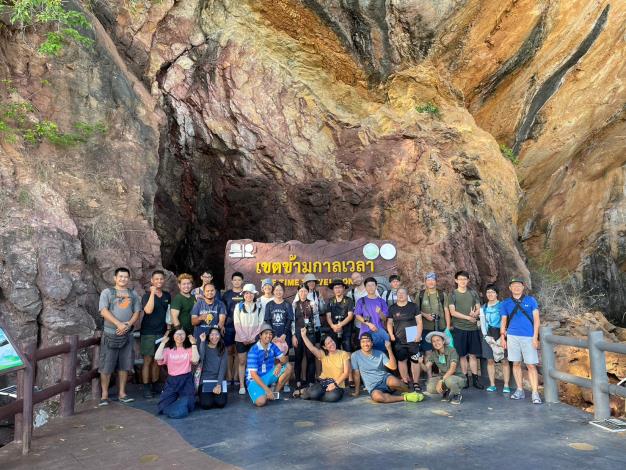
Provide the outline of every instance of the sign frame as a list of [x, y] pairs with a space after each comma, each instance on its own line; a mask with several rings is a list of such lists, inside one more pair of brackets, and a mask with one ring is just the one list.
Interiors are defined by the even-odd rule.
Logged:
[[19, 370], [24, 369], [30, 364], [26, 357], [9, 331], [3, 318], [0, 315], [0, 330], [2, 330], [9, 344], [17, 354], [21, 360], [22, 364], [17, 366], [0, 370], [0, 376], [14, 372]]

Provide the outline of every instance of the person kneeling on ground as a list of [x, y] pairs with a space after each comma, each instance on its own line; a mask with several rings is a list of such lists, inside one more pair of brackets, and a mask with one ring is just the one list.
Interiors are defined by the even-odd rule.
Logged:
[[438, 377], [432, 377], [427, 383], [427, 391], [431, 394], [439, 393], [443, 395], [442, 401], [448, 401], [450, 398], [450, 403], [456, 405], [460, 404], [462, 400], [461, 389], [465, 386], [467, 378], [459, 368], [459, 356], [455, 349], [449, 346], [450, 340], [443, 332], [434, 331], [428, 334], [425, 339], [427, 342], [432, 344], [433, 348], [432, 354], [429, 356], [428, 361], [436, 365], [442, 375]]
[[325, 402], [336, 402], [342, 399], [344, 393], [345, 381], [348, 377], [350, 372], [350, 353], [337, 349], [337, 345], [331, 335], [325, 336], [322, 340], [322, 350], [318, 349], [311, 341], [307, 335], [307, 328], [303, 327], [300, 332], [305, 345], [315, 358], [319, 359], [322, 365], [322, 370], [319, 381], [310, 385], [301, 395], [302, 398], [308, 400], [319, 400]]
[[292, 368], [288, 361], [288, 356], [283, 353], [276, 344], [272, 342], [273, 334], [272, 326], [268, 324], [263, 324], [259, 336], [259, 341], [249, 350], [247, 360], [247, 390], [253, 403], [257, 406], [264, 406], [270, 401], [275, 399], [274, 391], [269, 387], [276, 384], [275, 392], [278, 394], [289, 379], [292, 372]]
[[158, 414], [165, 414], [171, 418], [184, 418], [195, 408], [195, 388], [191, 366], [198, 364], [199, 356], [194, 336], [185, 334], [185, 330], [181, 328], [165, 334], [155, 354], [155, 359], [159, 365], [167, 365], [168, 378], [158, 404]]
[[[425, 397], [420, 392], [409, 392], [409, 386], [388, 372], [385, 367], [394, 371], [398, 366], [389, 341], [384, 342], [387, 354], [373, 349], [374, 342], [371, 333], [365, 332], [361, 334], [360, 343], [361, 349], [351, 354], [351, 362], [354, 373], [355, 387], [354, 397], [358, 397], [360, 392], [360, 381], [362, 376], [365, 385], [373, 401], [381, 403], [391, 403], [404, 401], [419, 402]], [[402, 395], [392, 395], [393, 391], [401, 391]]]
[[226, 405], [227, 401], [226, 377], [227, 367], [227, 356], [225, 345], [221, 335], [219, 326], [215, 325], [209, 328], [207, 344], [207, 333], [200, 333], [200, 357], [202, 360], [202, 367], [198, 392], [200, 405], [203, 409], [222, 408]]

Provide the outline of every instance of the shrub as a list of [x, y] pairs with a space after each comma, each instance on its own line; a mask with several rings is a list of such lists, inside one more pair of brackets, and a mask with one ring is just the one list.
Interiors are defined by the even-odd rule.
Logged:
[[519, 159], [517, 154], [515, 154], [513, 150], [509, 147], [504, 144], [500, 144], [500, 150], [501, 154], [515, 165], [519, 164]]
[[437, 118], [441, 118], [441, 114], [439, 109], [434, 103], [429, 101], [427, 103], [420, 105], [415, 108], [418, 113], [424, 113], [428, 114], [433, 117]]
[[50, 25], [54, 27], [55, 31], [48, 32], [44, 41], [39, 47], [39, 52], [48, 55], [58, 55], [62, 48], [64, 43], [72, 42], [86, 46], [93, 45], [93, 40], [81, 33], [79, 29], [88, 29], [92, 27], [82, 12], [65, 10], [63, 0], [0, 0], [0, 14], [6, 10], [10, 12], [10, 22], [21, 29], [34, 28], [45, 25]]

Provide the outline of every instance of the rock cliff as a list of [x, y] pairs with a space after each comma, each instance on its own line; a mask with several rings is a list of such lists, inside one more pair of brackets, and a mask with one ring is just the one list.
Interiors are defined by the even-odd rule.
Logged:
[[[624, 113], [625, 3], [593, 1], [323, 0], [164, 0], [159, 2], [103, 0], [84, 8], [93, 25], [94, 47], [66, 46], [57, 58], [43, 57], [35, 51], [42, 31], [19, 31], [10, 26], [0, 29], [0, 96], [3, 104], [31, 103], [23, 118], [31, 122], [55, 121], [64, 130], [85, 122], [99, 130], [72, 146], [0, 138], [0, 310], [20, 338], [52, 343], [65, 333], [89, 334], [97, 324], [96, 293], [108, 283], [115, 265], [128, 265], [140, 290], [156, 266], [195, 272], [222, 265], [225, 242], [232, 238], [251, 238], [259, 241], [373, 238], [397, 240], [401, 268], [412, 285], [425, 270], [437, 269], [451, 287], [451, 274], [460, 267], [470, 271], [478, 288], [516, 273], [529, 277], [522, 251], [572, 275], [580, 290], [601, 299], [598, 305], [614, 320], [626, 311], [626, 267]], [[517, 167], [501, 155], [500, 143], [520, 155]]]

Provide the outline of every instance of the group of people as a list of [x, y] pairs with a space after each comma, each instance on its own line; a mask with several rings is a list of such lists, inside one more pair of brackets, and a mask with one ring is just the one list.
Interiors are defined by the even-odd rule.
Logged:
[[[159, 394], [158, 411], [174, 418], [185, 417], [198, 403], [202, 408], [225, 407], [230, 386], [248, 396], [254, 405], [263, 406], [287, 393], [295, 398], [336, 402], [350, 389], [355, 397], [361, 393], [361, 382], [375, 402], [388, 403], [401, 401], [421, 402], [424, 398], [420, 377], [425, 374], [426, 394], [439, 396], [453, 404], [461, 404], [463, 388], [485, 389], [478, 375], [478, 356], [487, 359], [488, 392], [496, 392], [495, 363], [502, 362], [504, 385], [502, 392], [517, 400], [526, 398], [522, 385], [522, 361], [527, 365], [533, 403], [541, 404], [538, 388], [539, 309], [536, 299], [525, 292], [525, 282], [515, 277], [509, 283], [510, 297], [500, 301], [497, 286], [486, 286], [484, 303], [477, 292], [468, 287], [470, 276], [465, 270], [455, 273], [456, 288], [447, 293], [438, 288], [436, 272], [426, 273], [423, 288], [412, 297], [398, 275], [389, 276], [389, 289], [381, 291], [375, 278], [352, 273], [350, 287], [340, 278], [328, 285], [333, 297], [326, 299], [319, 292], [319, 282], [314, 275], [307, 275], [292, 302], [285, 299], [285, 285], [264, 279], [259, 293], [253, 283], [244, 284], [244, 275], [238, 271], [231, 275], [231, 288], [222, 293], [213, 283], [212, 272], [203, 272], [201, 286], [193, 290], [193, 277], [187, 273], [177, 276], [179, 293], [173, 297], [164, 289], [165, 273], [159, 270], [152, 272], [150, 289], [141, 298], [129, 287], [130, 273], [125, 267], [115, 270], [115, 285], [101, 293], [99, 309], [104, 321], [99, 367], [102, 387], [101, 406], [109, 404], [108, 391], [111, 373], [119, 371], [119, 401], [128, 402], [134, 400], [126, 394], [127, 373], [133, 370], [133, 342], [131, 334], [140, 320], [140, 353], [143, 357], [142, 376], [144, 398]], [[516, 387], [513, 393], [509, 387], [510, 373], [508, 361], [512, 361]], [[160, 387], [161, 366], [166, 366], [168, 376], [164, 388]]]

